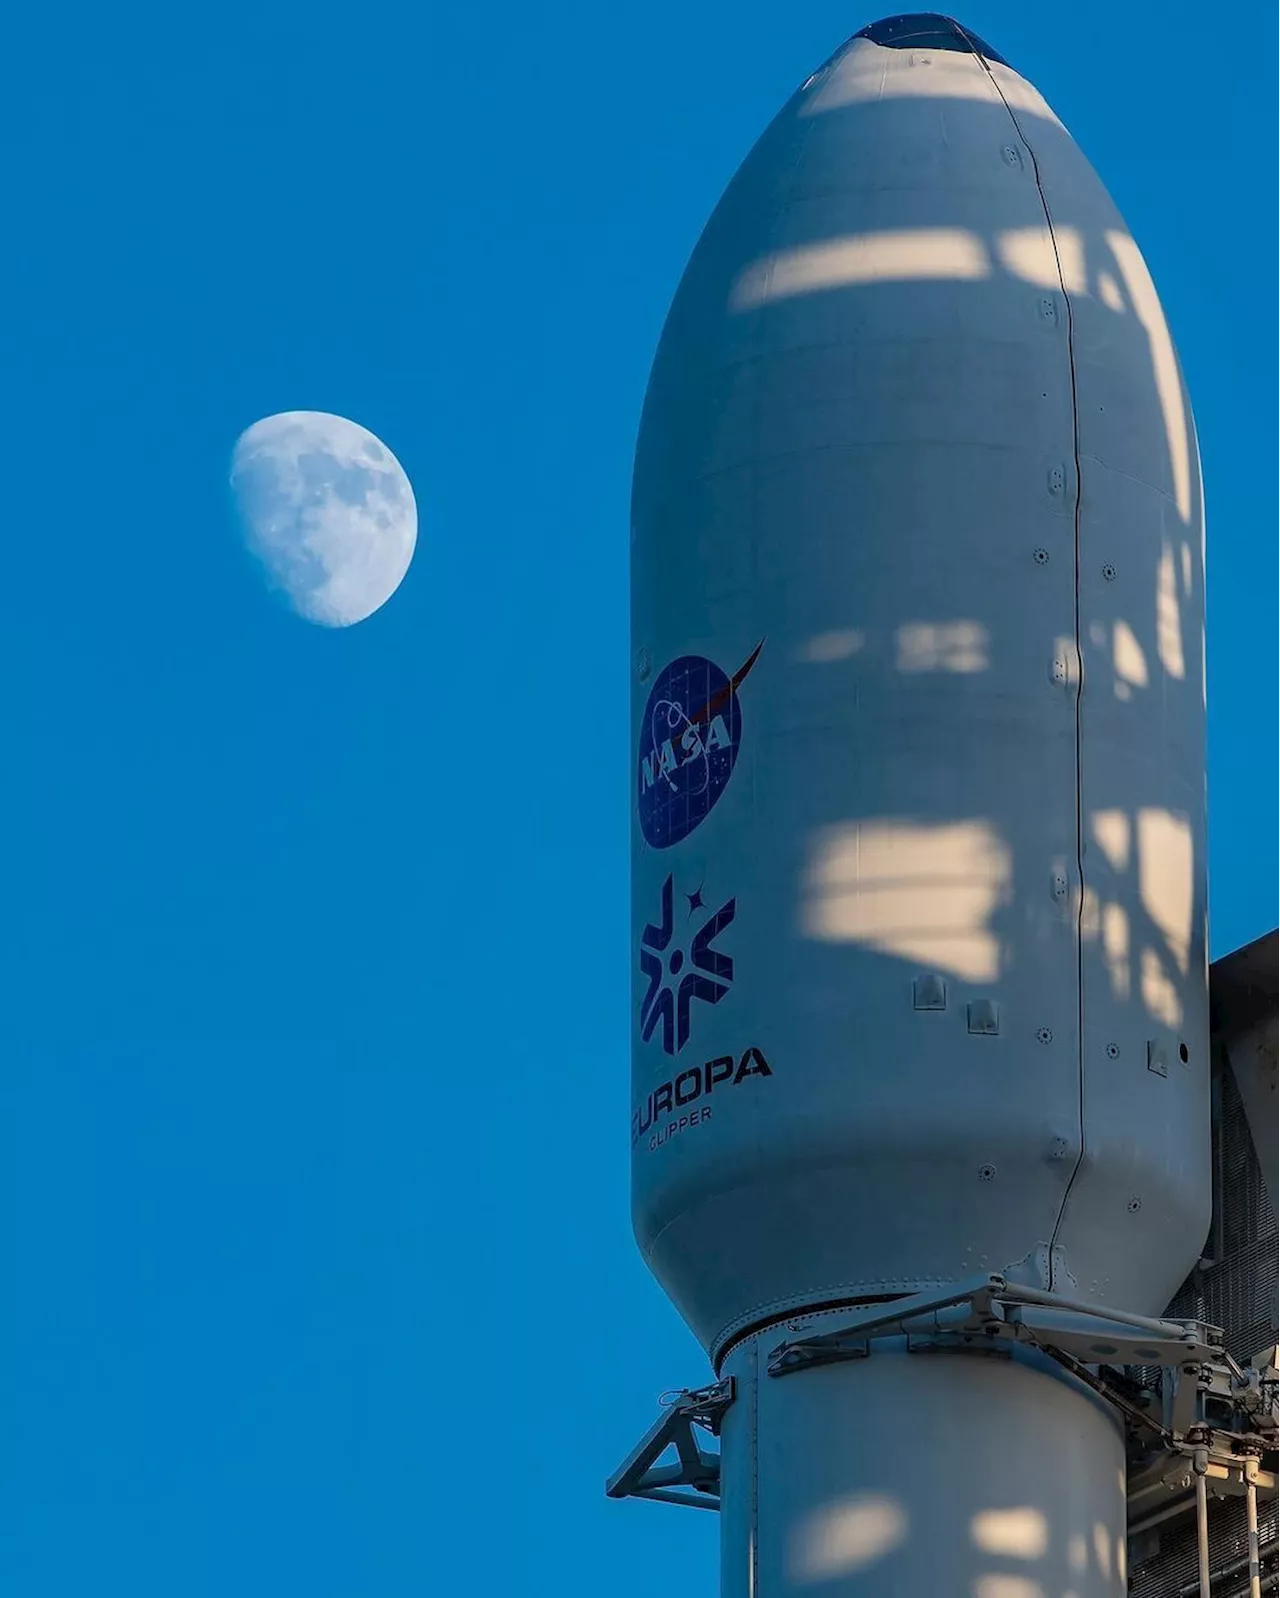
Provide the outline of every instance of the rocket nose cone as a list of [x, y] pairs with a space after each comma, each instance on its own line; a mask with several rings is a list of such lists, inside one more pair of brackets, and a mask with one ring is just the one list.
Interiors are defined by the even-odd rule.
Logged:
[[889, 48], [918, 49], [926, 48], [975, 53], [987, 60], [1008, 66], [1008, 62], [975, 34], [951, 18], [935, 13], [913, 13], [888, 17], [867, 26], [854, 36]]

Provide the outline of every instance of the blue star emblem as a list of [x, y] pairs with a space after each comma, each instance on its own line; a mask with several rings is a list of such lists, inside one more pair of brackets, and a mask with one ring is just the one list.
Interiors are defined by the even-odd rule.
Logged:
[[[663, 1050], [670, 1055], [681, 1051], [687, 1042], [690, 1030], [690, 1008], [695, 1000], [716, 1005], [728, 992], [734, 976], [733, 958], [713, 947], [715, 940], [735, 919], [736, 898], [731, 898], [701, 922], [693, 934], [687, 951], [674, 945], [673, 878], [668, 876], [663, 886], [660, 924], [647, 924], [641, 938], [640, 968], [650, 983], [640, 1006], [641, 1037], [647, 1043], [661, 1024]], [[702, 906], [701, 890], [685, 896], [690, 902], [690, 914]]]

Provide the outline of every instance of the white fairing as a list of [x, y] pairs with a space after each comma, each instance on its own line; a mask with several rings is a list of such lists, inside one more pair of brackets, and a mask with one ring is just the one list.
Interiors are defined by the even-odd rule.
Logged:
[[633, 1179], [635, 1231], [651, 1268], [710, 1351], [790, 1308], [921, 1288], [993, 1268], [1132, 1311], [1160, 1313], [1198, 1254], [1210, 1216], [1204, 823], [1203, 524], [1195, 431], [1169, 334], [1142, 258], [1093, 170], [1036, 91], [1012, 70], [962, 49], [894, 48], [855, 38], [790, 101], [745, 162], [704, 232], [676, 296], [654, 365], [638, 444], [633, 496]]

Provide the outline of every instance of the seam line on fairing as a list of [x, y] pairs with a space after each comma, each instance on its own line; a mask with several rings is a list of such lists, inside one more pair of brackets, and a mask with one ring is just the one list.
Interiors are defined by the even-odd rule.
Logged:
[[1078, 389], [1074, 345], [1074, 310], [1066, 285], [1053, 220], [1042, 182], [1036, 153], [985, 58], [965, 33], [966, 40], [989, 77], [1031, 159], [1033, 174], [1053, 249], [1057, 274], [1067, 314], [1067, 349], [1071, 391], [1073, 460], [1075, 469], [1074, 544], [1074, 625], [1077, 678], [1075, 689], [1075, 725], [1076, 859], [1079, 887], [1076, 923], [1078, 1064], [1080, 1149], [1064, 1191], [1050, 1240], [1048, 1268], [1049, 1289], [1054, 1288], [1057, 1266], [1054, 1252], [1076, 1181], [1086, 1158], [1084, 985], [1083, 930], [1085, 890], [1083, 854], [1082, 703], [1084, 688], [1084, 665], [1081, 638], [1080, 564], [1082, 487]]
[[752, 1410], [751, 1433], [752, 1465], [752, 1496], [750, 1526], [749, 1569], [748, 1574], [750, 1586], [748, 1598], [758, 1598], [759, 1544], [759, 1466], [760, 1443], [759, 1428], [759, 1346], [752, 1348]]

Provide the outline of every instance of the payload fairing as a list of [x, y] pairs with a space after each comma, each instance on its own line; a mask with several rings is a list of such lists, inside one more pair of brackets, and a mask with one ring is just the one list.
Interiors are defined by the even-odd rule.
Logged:
[[[1038, 92], [983, 42], [948, 18], [895, 17], [858, 33], [790, 99], [737, 173], [693, 253], [662, 334], [644, 407], [633, 488], [633, 1218], [643, 1256], [709, 1354], [719, 1381], [687, 1402], [682, 1418], [717, 1430], [725, 1598], [780, 1598], [804, 1592], [1106, 1598], [1125, 1589], [1125, 1414], [1099, 1370], [1213, 1361], [1213, 1329], [1160, 1318], [1198, 1258], [1212, 1216], [1204, 803], [1203, 518], [1195, 427], [1165, 317], [1141, 254], [1093, 170]], [[678, 1466], [655, 1473], [656, 1430], [611, 1490], [712, 1492], [712, 1466], [686, 1436]]]

